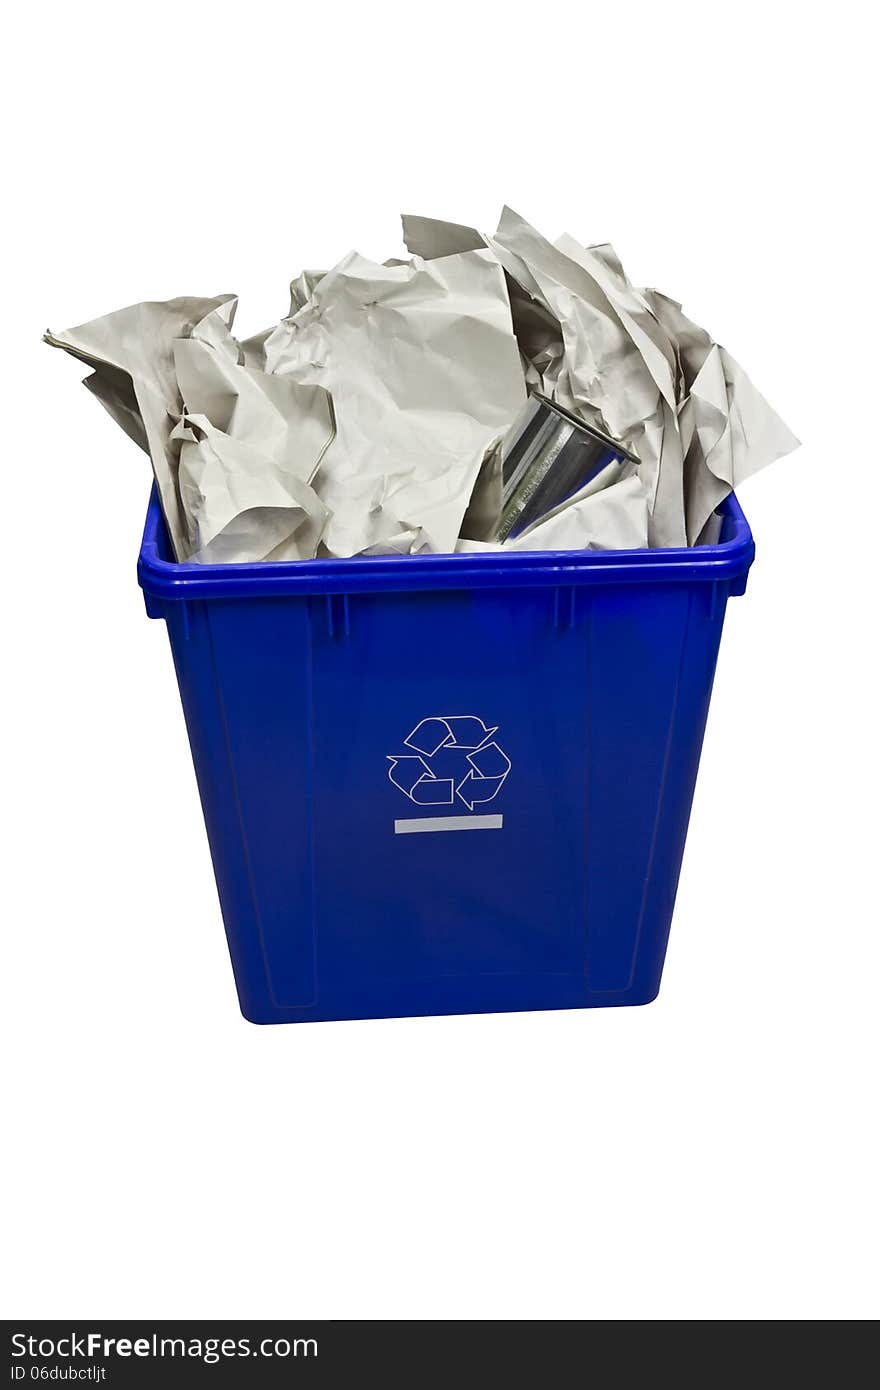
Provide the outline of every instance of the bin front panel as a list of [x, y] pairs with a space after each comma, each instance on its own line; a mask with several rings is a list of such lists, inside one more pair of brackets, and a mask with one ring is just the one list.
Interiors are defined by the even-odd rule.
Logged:
[[314, 670], [316, 789], [317, 877], [324, 886], [318, 906], [321, 976], [329, 981], [401, 980], [504, 973], [581, 971], [583, 962], [585, 769], [582, 753], [587, 736], [586, 646], [555, 629], [552, 594], [495, 592], [362, 596], [350, 602], [350, 634], [341, 640], [315, 621]]
[[[720, 634], [720, 613], [708, 624], [708, 595], [684, 584], [646, 592], [635, 588], [482, 590], [319, 596], [205, 604], [234, 803], [258, 947], [243, 964], [249, 1016], [333, 1017], [362, 1014], [624, 1002], [635, 982], [646, 998], [656, 990], [675, 889], [651, 897], [661, 820], [673, 845], [683, 844], [692, 785], [669, 797], [670, 762], [683, 756], [675, 717], [697, 616], [700, 652]], [[698, 682], [707, 702], [712, 663], [702, 662]], [[693, 742], [695, 771], [702, 725], [683, 734]], [[647, 976], [636, 971], [640, 951], [652, 962]]]

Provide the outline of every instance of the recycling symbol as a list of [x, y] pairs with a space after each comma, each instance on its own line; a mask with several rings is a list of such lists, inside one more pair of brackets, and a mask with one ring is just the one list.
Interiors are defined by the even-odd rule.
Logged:
[[477, 717], [468, 715], [422, 719], [403, 742], [409, 752], [388, 756], [388, 775], [392, 783], [417, 805], [434, 807], [454, 805], [456, 797], [472, 811], [475, 806], [492, 801], [503, 786], [511, 767], [510, 761], [494, 738], [499, 726], [488, 727]]

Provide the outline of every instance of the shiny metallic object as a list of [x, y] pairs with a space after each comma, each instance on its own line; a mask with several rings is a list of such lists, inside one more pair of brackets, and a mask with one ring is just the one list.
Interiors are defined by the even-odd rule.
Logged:
[[496, 538], [499, 542], [518, 535], [578, 491], [611, 462], [640, 461], [620, 443], [542, 395], [534, 392], [504, 443], [502, 510]]

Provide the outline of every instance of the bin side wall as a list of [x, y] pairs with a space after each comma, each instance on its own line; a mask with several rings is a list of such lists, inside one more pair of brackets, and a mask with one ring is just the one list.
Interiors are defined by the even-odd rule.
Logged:
[[726, 600], [724, 584], [681, 583], [572, 589], [495, 589], [221, 600], [165, 607], [242, 1009], [255, 1022], [640, 1003], [653, 998], [660, 981]]

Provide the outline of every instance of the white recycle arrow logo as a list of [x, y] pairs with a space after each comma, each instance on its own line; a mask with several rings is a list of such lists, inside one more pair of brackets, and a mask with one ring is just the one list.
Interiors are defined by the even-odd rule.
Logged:
[[[404, 741], [405, 746], [414, 752], [398, 755], [388, 755], [390, 781], [417, 805], [434, 807], [454, 804], [456, 796], [471, 810], [494, 799], [504, 784], [512, 764], [497, 742], [491, 741], [499, 726], [487, 727], [480, 718], [469, 716], [429, 717], [421, 721]], [[460, 753], [461, 770], [450, 777], [450, 753]], [[443, 775], [438, 775], [431, 762], [443, 751]]]

